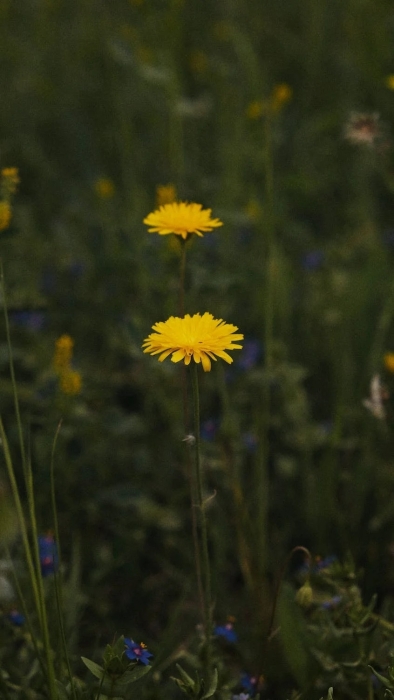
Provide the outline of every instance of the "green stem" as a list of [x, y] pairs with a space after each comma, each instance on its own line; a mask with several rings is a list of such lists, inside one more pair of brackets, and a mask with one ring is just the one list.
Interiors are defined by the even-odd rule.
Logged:
[[187, 241], [181, 238], [181, 246], [180, 269], [180, 277], [179, 300], [179, 311], [180, 317], [183, 317], [185, 313], [185, 282], [186, 260], [186, 247]]
[[204, 614], [207, 667], [208, 675], [210, 675], [210, 655], [212, 627], [211, 581], [210, 562], [209, 558], [207, 522], [203, 492], [203, 479], [201, 459], [200, 424], [200, 405], [199, 392], [198, 371], [197, 364], [193, 361], [192, 374], [193, 398], [194, 415], [195, 437], [195, 470], [197, 490], [197, 503], [200, 515], [201, 537], [201, 561], [204, 584]]
[[[76, 692], [73, 680], [67, 647], [63, 616], [63, 593], [61, 577], [55, 567], [54, 574], [54, 578], [56, 602], [57, 612], [60, 630], [63, 653], [67, 668], [70, 686], [71, 687], [74, 700], [77, 700]], [[53, 519], [55, 534], [55, 543], [57, 548], [58, 562], [58, 566], [60, 571], [61, 553], [59, 531], [57, 511], [55, 485], [54, 472], [54, 458], [58, 436], [60, 432], [62, 421], [60, 421], [57, 428], [53, 442], [52, 449], [50, 467], [50, 487]]]
[[3, 449], [8, 476], [10, 483], [16, 510], [28, 569], [37, 613], [39, 620], [41, 630], [42, 632], [42, 623], [41, 610], [38, 586], [37, 577], [32, 557], [22, 505], [16, 480], [11, 457], [8, 441], [1, 417], [0, 420], [0, 436]]
[[13, 390], [15, 411], [17, 419], [18, 432], [23, 469], [26, 470], [26, 457], [21, 419], [20, 412], [18, 395], [15, 375], [11, 340], [9, 322], [7, 307], [6, 293], [3, 264], [2, 259], [0, 259], [0, 276], [1, 290], [3, 298], [3, 307], [5, 323], [7, 343], [9, 356], [9, 365]]

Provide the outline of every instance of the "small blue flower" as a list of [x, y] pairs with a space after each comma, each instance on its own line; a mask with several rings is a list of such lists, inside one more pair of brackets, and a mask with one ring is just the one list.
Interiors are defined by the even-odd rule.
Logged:
[[338, 606], [339, 604], [342, 600], [342, 596], [337, 595], [321, 603], [321, 608], [325, 610], [330, 610]]
[[257, 364], [261, 357], [262, 353], [262, 347], [260, 341], [256, 339], [248, 339], [243, 341], [243, 348], [236, 361], [236, 366], [242, 370], [248, 370], [253, 368]]
[[149, 664], [149, 658], [153, 656], [147, 649], [144, 643], [139, 644], [134, 642], [131, 638], [125, 638], [124, 641], [126, 649], [125, 653], [128, 659], [133, 660], [140, 661], [142, 664], [147, 665]]
[[219, 428], [220, 424], [219, 419], [215, 418], [210, 418], [202, 423], [200, 430], [201, 439], [209, 442], [213, 441]]
[[320, 268], [324, 262], [325, 256], [323, 251], [319, 250], [312, 250], [303, 255], [301, 262], [303, 268], [308, 271], [314, 271]]
[[23, 625], [25, 622], [25, 618], [23, 614], [16, 610], [11, 610], [6, 616], [9, 621], [14, 625], [18, 627]]
[[52, 574], [57, 570], [58, 564], [58, 555], [56, 543], [52, 534], [46, 534], [48, 535], [38, 537], [39, 555], [42, 576], [46, 577]]
[[248, 693], [252, 695], [255, 693], [258, 681], [258, 679], [256, 676], [252, 676], [247, 673], [243, 673], [240, 680], [240, 683], [244, 690], [248, 691]]
[[29, 310], [15, 310], [10, 312], [10, 319], [15, 325], [24, 327], [28, 330], [35, 332], [40, 331], [44, 327], [46, 318], [44, 312], [36, 310], [37, 311]]
[[233, 628], [233, 623], [229, 622], [224, 625], [220, 626], [216, 626], [214, 629], [214, 635], [225, 638], [228, 642], [233, 643], [237, 642], [238, 638], [236, 633]]

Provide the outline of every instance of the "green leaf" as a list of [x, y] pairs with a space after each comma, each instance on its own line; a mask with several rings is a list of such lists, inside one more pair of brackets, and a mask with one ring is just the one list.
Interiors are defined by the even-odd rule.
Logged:
[[102, 679], [105, 673], [105, 669], [100, 666], [86, 657], [81, 657], [81, 659], [85, 665], [91, 672], [92, 674], [100, 680]]
[[369, 667], [378, 680], [387, 688], [389, 689], [393, 689], [393, 685], [391, 681], [380, 674], [371, 666], [369, 664]]
[[127, 670], [122, 676], [116, 680], [116, 685], [122, 686], [130, 684], [135, 682], [144, 676], [151, 671], [152, 667], [149, 665], [146, 666], [139, 664]]
[[295, 593], [293, 588], [288, 584], [283, 584], [278, 603], [278, 620], [280, 628], [280, 638], [284, 648], [285, 655], [294, 676], [303, 689], [310, 681], [314, 671], [313, 666], [313, 659], [308, 649], [308, 644], [309, 634], [303, 617], [299, 607], [295, 601]]
[[189, 676], [179, 664], [176, 664], [176, 667], [180, 674], [182, 678], [183, 682], [186, 686], [194, 689], [195, 685], [195, 681]]
[[206, 692], [202, 697], [202, 700], [204, 700], [213, 696], [217, 688], [218, 680], [218, 673], [216, 668], [215, 667], [213, 674], [213, 675], [208, 688]]

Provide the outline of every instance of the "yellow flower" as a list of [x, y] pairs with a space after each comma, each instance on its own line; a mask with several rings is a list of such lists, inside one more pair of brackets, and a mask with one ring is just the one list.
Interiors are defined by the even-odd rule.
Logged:
[[192, 357], [196, 363], [202, 363], [204, 371], [211, 371], [211, 359], [216, 360], [216, 355], [230, 364], [234, 361], [224, 350], [242, 349], [242, 345], [234, 344], [234, 341], [242, 340], [244, 335], [234, 333], [239, 329], [233, 325], [225, 323], [222, 319], [216, 319], [206, 311], [202, 316], [198, 313], [191, 316], [187, 313], [183, 318], [171, 316], [166, 322], [158, 322], [152, 327], [155, 332], [149, 335], [143, 343], [144, 352], [154, 355], [160, 353], [159, 359], [160, 363], [172, 353], [171, 361], [176, 363], [183, 360], [185, 365], [189, 365]]
[[96, 181], [94, 186], [96, 194], [102, 199], [109, 199], [113, 197], [115, 190], [114, 184], [111, 179], [107, 178], [101, 178]]
[[390, 373], [394, 373], [394, 354], [393, 352], [389, 352], [384, 355], [384, 363], [385, 367]]
[[55, 346], [55, 350], [53, 363], [55, 371], [59, 373], [63, 372], [65, 368], [68, 368], [72, 359], [74, 342], [72, 338], [68, 334], [64, 334], [57, 339]]
[[11, 217], [11, 209], [10, 204], [6, 201], [0, 201], [0, 231], [3, 230], [7, 229], [10, 223]]
[[75, 395], [80, 393], [82, 385], [82, 378], [80, 373], [76, 370], [68, 369], [60, 374], [59, 380], [60, 384], [60, 388], [63, 393], [67, 395]]
[[160, 207], [160, 206], [174, 202], [176, 199], [177, 194], [175, 185], [171, 184], [166, 185], [159, 185], [156, 190], [156, 198], [157, 206]]
[[394, 74], [391, 74], [386, 77], [386, 85], [388, 89], [393, 90], [394, 90]]
[[2, 180], [2, 185], [7, 194], [14, 194], [20, 181], [18, 174], [18, 169], [15, 167], [10, 167], [8, 168], [3, 168], [1, 172]]
[[293, 92], [291, 87], [287, 83], [282, 83], [275, 86], [272, 93], [271, 98], [271, 109], [274, 113], [280, 111], [285, 104], [291, 100]]
[[262, 100], [255, 100], [248, 104], [246, 111], [246, 116], [250, 119], [254, 120], [259, 118], [263, 115], [264, 111], [264, 104]]
[[164, 235], [173, 233], [180, 236], [185, 240], [194, 233], [201, 237], [203, 236], [203, 232], [211, 231], [212, 229], [223, 225], [219, 219], [211, 219], [211, 209], [202, 209], [202, 205], [194, 203], [180, 202], [173, 202], [162, 206], [158, 209], [148, 215], [142, 222], [150, 227], [148, 231], [158, 233]]

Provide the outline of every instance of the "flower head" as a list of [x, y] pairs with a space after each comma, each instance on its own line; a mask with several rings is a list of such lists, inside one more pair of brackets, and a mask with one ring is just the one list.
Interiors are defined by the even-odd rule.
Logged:
[[6, 617], [10, 622], [13, 625], [18, 627], [22, 626], [25, 622], [25, 618], [23, 614], [21, 614], [18, 610], [14, 609], [10, 611], [9, 611]]
[[384, 364], [387, 371], [391, 373], [394, 373], [394, 352], [389, 352], [384, 355]]
[[206, 311], [202, 316], [198, 313], [191, 316], [187, 313], [183, 318], [171, 316], [166, 322], [156, 323], [153, 327], [154, 333], [150, 334], [143, 344], [144, 352], [154, 355], [160, 353], [159, 361], [163, 361], [172, 353], [171, 361], [176, 363], [183, 360], [186, 365], [190, 364], [192, 357], [196, 363], [202, 363], [204, 371], [211, 371], [211, 359], [216, 360], [218, 356], [230, 364], [234, 361], [225, 350], [242, 349], [242, 345], [233, 342], [243, 339], [244, 335], [235, 333], [238, 329], [237, 327], [226, 323], [221, 319], [216, 319]]
[[212, 229], [223, 225], [219, 218], [211, 219], [211, 209], [202, 209], [202, 205], [194, 203], [180, 202], [172, 202], [161, 206], [145, 218], [142, 222], [150, 227], [147, 231], [159, 233], [160, 235], [175, 234], [180, 236], [185, 240], [194, 233], [202, 238], [204, 232], [212, 231]]
[[149, 659], [153, 656], [147, 649], [144, 643], [139, 644], [134, 642], [131, 638], [125, 638], [124, 641], [126, 649], [125, 653], [128, 659], [133, 660], [140, 661], [142, 664], [147, 665], [149, 664]]
[[277, 112], [281, 110], [284, 105], [291, 100], [293, 93], [292, 89], [287, 83], [282, 83], [275, 86], [272, 92], [270, 105], [273, 112]]
[[61, 391], [65, 394], [70, 396], [79, 394], [81, 390], [82, 386], [82, 378], [80, 372], [77, 371], [70, 368], [66, 368], [59, 376], [59, 382]]
[[115, 188], [114, 184], [112, 180], [108, 178], [100, 178], [94, 183], [94, 188], [97, 195], [100, 199], [109, 199], [113, 197], [115, 192]]
[[15, 167], [9, 167], [1, 169], [2, 187], [6, 195], [10, 195], [15, 193], [18, 185], [20, 181], [18, 173], [18, 169]]
[[374, 146], [382, 135], [382, 129], [378, 113], [362, 113], [352, 112], [346, 125], [345, 124], [344, 137], [353, 144], [358, 145]]
[[55, 344], [55, 350], [53, 362], [55, 371], [60, 372], [69, 367], [72, 358], [73, 352], [74, 341], [68, 334], [64, 334], [58, 338]]
[[38, 537], [38, 542], [39, 556], [42, 576], [45, 577], [55, 572], [58, 566], [58, 555], [56, 543], [52, 534], [48, 533], [47, 535]]
[[0, 231], [7, 229], [10, 223], [11, 219], [12, 212], [11, 211], [11, 207], [8, 201], [0, 201]]
[[216, 636], [225, 638], [227, 642], [233, 643], [237, 642], [238, 636], [234, 630], [233, 622], [228, 622], [224, 625], [214, 627], [214, 635]]
[[386, 78], [385, 84], [386, 82], [386, 87], [391, 90], [394, 90], [394, 74], [389, 74]]

